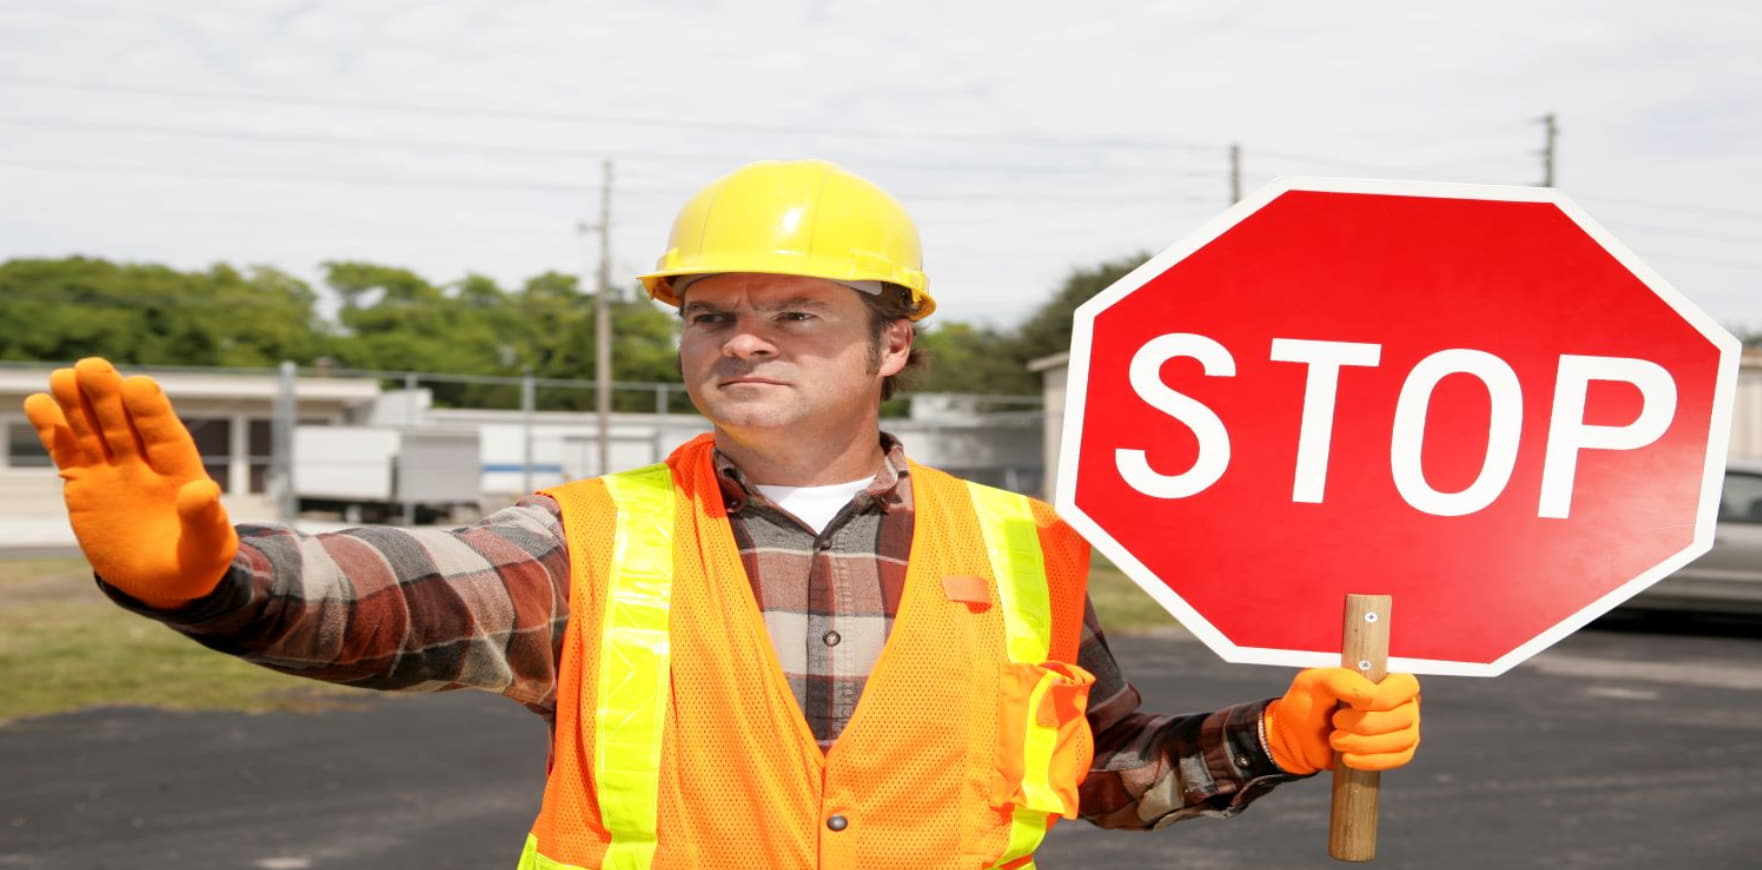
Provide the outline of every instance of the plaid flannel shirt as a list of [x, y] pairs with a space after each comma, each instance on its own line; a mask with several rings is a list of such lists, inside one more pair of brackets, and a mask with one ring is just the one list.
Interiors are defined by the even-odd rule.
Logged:
[[[241, 547], [230, 571], [213, 593], [174, 611], [155, 611], [100, 583], [119, 604], [168, 624], [204, 645], [286, 673], [365, 688], [420, 691], [473, 687], [503, 694], [553, 722], [571, 575], [559, 508], [548, 496], [532, 495], [468, 528], [448, 529], [364, 528], [311, 536], [272, 526], [240, 526]], [[718, 452], [717, 468], [741, 557], [789, 683], [820, 745], [829, 747], [848, 721], [884, 643], [901, 598], [914, 519], [908, 464], [898, 441], [883, 433], [886, 462], [877, 477], [818, 534], [765, 498]], [[1091, 607], [1086, 610], [1078, 663], [1096, 676], [1087, 711], [1097, 746], [1091, 773], [1079, 790], [1082, 816], [1105, 828], [1148, 829], [1198, 815], [1230, 815], [1289, 778], [1269, 758], [1257, 732], [1264, 701], [1207, 713], [1176, 715], [1142, 713], [1138, 691], [1123, 679]]]

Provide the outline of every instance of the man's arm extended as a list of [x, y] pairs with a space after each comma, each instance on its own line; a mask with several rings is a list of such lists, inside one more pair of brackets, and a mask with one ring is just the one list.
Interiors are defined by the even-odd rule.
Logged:
[[543, 711], [554, 695], [555, 656], [567, 618], [568, 560], [555, 501], [537, 496], [469, 528], [455, 531], [372, 528], [311, 537], [280, 528], [232, 525], [191, 437], [157, 383], [141, 375], [125, 379], [107, 360], [92, 357], [51, 373], [48, 392], [28, 396], [24, 410], [61, 475], [70, 524], [107, 594], [126, 606], [167, 623], [207, 645], [282, 671], [351, 685], [393, 689], [437, 689], [471, 686], [500, 691]]
[[153, 608], [99, 579], [104, 591], [124, 607], [160, 621], [211, 648], [284, 673], [359, 687], [387, 690], [428, 691], [469, 687], [499, 692], [547, 714], [554, 703], [555, 665], [568, 615], [569, 567], [556, 502], [545, 496], [532, 496], [469, 527], [449, 530], [372, 527], [318, 535], [300, 534], [281, 527], [239, 525], [240, 548], [225, 576], [208, 595], [173, 609]]

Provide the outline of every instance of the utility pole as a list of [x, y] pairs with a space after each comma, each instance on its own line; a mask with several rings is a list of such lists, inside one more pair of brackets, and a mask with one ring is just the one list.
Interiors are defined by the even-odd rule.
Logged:
[[1237, 143], [1232, 143], [1230, 147], [1230, 180], [1231, 200], [1232, 204], [1240, 202], [1241, 198], [1241, 146]]
[[600, 256], [595, 284], [595, 380], [597, 431], [597, 474], [609, 473], [610, 419], [612, 383], [611, 272], [610, 234], [613, 181], [612, 161], [602, 161], [602, 178], [600, 219], [597, 224], [578, 223], [577, 228], [582, 235], [597, 231], [600, 243]]
[[1543, 158], [1543, 186], [1550, 187], [1555, 186], [1555, 168], [1556, 140], [1558, 132], [1555, 114], [1551, 112], [1544, 115], [1541, 120], [1544, 126], [1545, 134], [1545, 143], [1541, 154]]
[[292, 527], [298, 522], [298, 498], [293, 485], [294, 451], [294, 436], [298, 418], [297, 379], [296, 363], [284, 360], [279, 364], [277, 392], [273, 401], [271, 437], [272, 443], [269, 488], [279, 523]]
[[534, 436], [535, 382], [532, 370], [529, 365], [522, 373], [521, 382], [522, 450], [522, 492], [534, 492]]
[[610, 276], [611, 262], [610, 237], [613, 172], [612, 162], [608, 159], [602, 163], [603, 174], [600, 219], [598, 226], [600, 238], [600, 255], [596, 301], [596, 398], [598, 465], [598, 473], [602, 475], [609, 473], [610, 421], [612, 378], [611, 280]]

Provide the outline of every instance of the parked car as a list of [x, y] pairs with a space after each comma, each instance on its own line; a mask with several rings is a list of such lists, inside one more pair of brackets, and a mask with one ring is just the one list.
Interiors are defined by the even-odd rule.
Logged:
[[1762, 460], [1729, 459], [1718, 511], [1715, 539], [1710, 551], [1628, 601], [1624, 606], [1631, 610], [1673, 610], [1762, 614]]

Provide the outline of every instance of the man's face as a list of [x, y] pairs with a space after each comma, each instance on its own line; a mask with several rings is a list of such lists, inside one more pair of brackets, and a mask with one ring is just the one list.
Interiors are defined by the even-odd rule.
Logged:
[[738, 432], [797, 427], [806, 432], [875, 414], [882, 378], [901, 370], [910, 347], [909, 327], [890, 326], [877, 353], [870, 331], [868, 310], [856, 291], [825, 279], [750, 273], [728, 273], [698, 280], [687, 287], [682, 306], [681, 367], [687, 389], [696, 407], [722, 429]]

